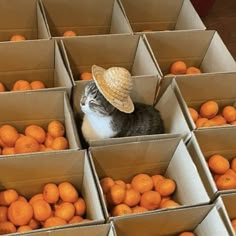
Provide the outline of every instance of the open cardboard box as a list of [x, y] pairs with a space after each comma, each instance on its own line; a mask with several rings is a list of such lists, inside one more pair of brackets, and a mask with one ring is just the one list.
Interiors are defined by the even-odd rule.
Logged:
[[91, 236], [89, 235], [98, 236], [116, 236], [114, 226], [111, 224], [99, 224], [97, 225], [92, 225], [80, 227], [73, 227], [55, 230], [46, 231], [46, 232], [31, 233], [32, 235], [37, 236], [37, 235], [42, 236], [79, 236]]
[[44, 39], [49, 39], [50, 35], [44, 19], [43, 14], [37, 0], [30, 0], [32, 1], [24, 0], [10, 0], [12, 1], [5, 0], [1, 0], [0, 5], [0, 41], [9, 41], [13, 35], [23, 35], [27, 40]]
[[[69, 100], [66, 92], [60, 91], [44, 91], [36, 93], [32, 92], [18, 93], [5, 93], [1, 94], [0, 99], [0, 106], [1, 112], [0, 125], [8, 124], [13, 126], [17, 129], [19, 133], [23, 133], [26, 127], [26, 126], [34, 124], [39, 125], [46, 130], [48, 123], [53, 120], [57, 120], [61, 121], [64, 125], [65, 129], [65, 134], [69, 144], [69, 148], [65, 150], [55, 151], [56, 152], [66, 152], [70, 150], [78, 150], [81, 146], [80, 141], [78, 135], [76, 131], [76, 126]], [[36, 152], [29, 154], [32, 155], [36, 154]], [[16, 154], [17, 156], [22, 154]], [[1, 157], [7, 157], [2, 155]]]
[[86, 71], [91, 73], [91, 66], [95, 64], [104, 68], [115, 67], [113, 66], [123, 67], [130, 71], [130, 72], [133, 77], [151, 75], [160, 77], [159, 72], [143, 39], [141, 36], [135, 35], [119, 34], [121, 35], [107, 35], [93, 36], [70, 38], [65, 38], [60, 41], [61, 42], [60, 46], [63, 48], [62, 52], [64, 52], [68, 67], [72, 77], [72, 80], [76, 81], [80, 80], [80, 74]]
[[[129, 141], [146, 140], [155, 139], [158, 137], [168, 137], [170, 134], [180, 136], [186, 141], [190, 138], [191, 133], [189, 128], [174, 92], [171, 87], [166, 91], [155, 105], [156, 90], [158, 83], [158, 79], [152, 76], [148, 77], [144, 76], [145, 77], [139, 77], [133, 78], [133, 89], [131, 92], [131, 97], [134, 102], [138, 102], [155, 106], [155, 108], [159, 110], [163, 119], [165, 128], [165, 134], [147, 135], [139, 136], [121, 137], [111, 138], [100, 140], [89, 140], [89, 146], [105, 145], [117, 143], [125, 143]], [[89, 81], [75, 81], [76, 85], [73, 90], [72, 105], [73, 110], [76, 120], [77, 127], [80, 134], [81, 140], [83, 140], [82, 134], [80, 133], [83, 116], [84, 115], [80, 107], [80, 101], [84, 88]]]
[[[197, 67], [201, 69], [202, 73], [210, 73], [214, 74], [221, 72], [236, 72], [236, 65], [235, 61], [217, 32], [213, 30], [188, 30], [186, 31], [158, 32], [146, 33], [144, 37], [154, 58], [155, 63], [159, 68], [160, 72], [164, 78], [163, 78], [160, 92], [160, 96], [173, 79], [173, 76], [164, 76], [170, 72], [170, 67], [173, 62], [180, 60], [184, 61], [188, 67], [193, 66]], [[203, 76], [201, 74], [195, 76]]]
[[206, 28], [189, 0], [179, 0], [175, 1], [169, 0], [139, 0], [134, 2], [131, 0], [120, 0], [121, 6], [132, 28], [133, 32], [153, 31], [174, 30], [183, 30], [204, 29]]
[[166, 235], [178, 235], [182, 232], [187, 231], [193, 232], [195, 235], [202, 236], [217, 236], [215, 235], [227, 236], [229, 235], [225, 225], [218, 212], [215, 206], [211, 205], [204, 205], [206, 206], [191, 207], [182, 209], [170, 210], [162, 212], [158, 212], [150, 214], [142, 215], [142, 214], [134, 216], [123, 218], [114, 218], [114, 225], [117, 235], [118, 236], [125, 236], [134, 235], [138, 236], [149, 235], [161, 236]]
[[217, 208], [219, 213], [224, 221], [225, 224], [227, 228], [230, 233], [230, 235], [234, 236], [235, 234], [235, 232], [230, 221], [236, 218], [236, 207], [235, 203], [236, 199], [236, 193], [229, 193], [227, 194], [223, 194], [219, 196], [215, 202], [215, 204]]
[[105, 220], [92, 172], [87, 155], [85, 150], [74, 151], [72, 150], [65, 153], [44, 153], [33, 155], [22, 155], [20, 158], [16, 156], [11, 158], [4, 158], [0, 159], [1, 173], [1, 178], [0, 189], [3, 190], [13, 188], [21, 195], [25, 197], [29, 200], [35, 194], [42, 192], [44, 185], [48, 183], [53, 183], [58, 184], [65, 181], [69, 182], [78, 190], [80, 195], [82, 196], [86, 203], [86, 213], [84, 217], [91, 220], [83, 223], [69, 224], [63, 226], [59, 226], [51, 228], [43, 228], [32, 231], [33, 232], [48, 230], [52, 230], [62, 228], [78, 226], [103, 224]]
[[30, 90], [33, 91], [60, 90], [67, 91], [68, 95], [70, 96], [72, 88], [72, 82], [64, 63], [57, 42], [52, 40], [35, 40], [33, 41], [28, 41], [16, 43], [10, 42], [5, 42], [0, 44], [0, 52], [1, 56], [0, 63], [0, 80], [5, 86], [7, 91], [11, 91], [14, 83], [18, 80], [26, 80], [30, 82], [36, 80], [40, 80], [45, 84], [46, 88], [38, 90]]
[[[210, 200], [208, 196], [195, 166], [189, 154], [185, 145], [180, 137], [170, 137], [170, 138], [137, 142], [129, 142], [121, 144], [92, 147], [89, 148], [89, 154], [98, 190], [100, 195], [105, 217], [109, 221], [115, 218], [114, 216], [110, 216], [106, 205], [102, 189], [99, 180], [105, 177], [110, 177], [116, 180], [122, 180], [129, 183], [134, 175], [141, 173], [145, 173], [150, 175], [161, 174], [174, 180], [177, 186], [176, 190], [171, 198], [179, 203], [181, 205], [177, 209], [205, 204], [208, 204]], [[169, 208], [165, 208], [147, 212], [141, 214], [148, 214], [152, 212], [164, 211]]]
[[226, 158], [230, 161], [234, 158], [236, 153], [236, 149], [234, 143], [236, 136], [236, 126], [230, 127], [226, 126], [228, 127], [222, 128], [201, 129], [193, 131], [192, 136], [187, 145], [188, 149], [195, 164], [201, 177], [203, 182], [210, 197], [212, 201], [221, 194], [225, 193], [236, 192], [236, 189], [228, 190], [221, 190], [219, 191], [216, 185], [212, 175], [209, 168], [208, 169], [207, 161], [211, 155], [216, 154], [220, 154]]
[[63, 37], [64, 32], [70, 30], [74, 31], [78, 36], [89, 35], [114, 34], [126, 33], [130, 34], [132, 31], [117, 1], [118, 0], [100, 0], [99, 2], [95, 0], [89, 0], [85, 1], [81, 0], [70, 0], [70, 3], [66, 0], [39, 0], [46, 18], [47, 25], [48, 25], [51, 37]]
[[[187, 76], [177, 76], [173, 81], [173, 87], [176, 93], [176, 95], [182, 108], [184, 114], [191, 130], [198, 129], [202, 129], [201, 127], [197, 128], [189, 112], [188, 107], [192, 107], [198, 111], [200, 110], [200, 106], [205, 102], [209, 100], [213, 100], [217, 102], [219, 106], [219, 110], [218, 114], [220, 114], [223, 108], [227, 105], [233, 106], [236, 101], [236, 96], [235, 92], [233, 88], [236, 83], [236, 71], [231, 73], [204, 74], [201, 76], [194, 76], [194, 75], [186, 77]], [[217, 126], [219, 129], [225, 126]], [[211, 128], [210, 126], [206, 128]]]

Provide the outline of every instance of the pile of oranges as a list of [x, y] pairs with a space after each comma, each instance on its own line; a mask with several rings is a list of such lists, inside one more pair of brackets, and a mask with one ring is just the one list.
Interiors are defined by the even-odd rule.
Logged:
[[35, 80], [31, 82], [30, 82], [26, 80], [18, 80], [16, 81], [15, 81], [12, 87], [12, 89], [8, 90], [5, 85], [1, 82], [0, 83], [0, 92], [11, 91], [17, 91], [34, 90], [42, 89], [46, 88], [45, 84], [41, 81], [39, 80]]
[[90, 220], [85, 218], [86, 210], [86, 205], [85, 201], [74, 186], [69, 182], [65, 181], [58, 184], [52, 183], [45, 184], [41, 192], [32, 196], [29, 200], [13, 189], [4, 190], [0, 192], [0, 234], [3, 234], [19, 232], [27, 232], [35, 229], [52, 227], [85, 222]]
[[176, 61], [171, 64], [170, 71], [167, 75], [170, 76], [178, 75], [191, 74], [200, 74], [202, 73], [200, 69], [194, 66], [192, 66], [188, 67], [184, 61]]
[[220, 111], [219, 105], [216, 101], [212, 100], [205, 101], [207, 102], [202, 103], [199, 110], [192, 108], [193, 107], [188, 107], [188, 109], [192, 118], [195, 123], [197, 128], [204, 127], [216, 126], [227, 125], [235, 125], [236, 123], [236, 111], [235, 107], [231, 105], [228, 105], [224, 106]]
[[213, 154], [215, 155], [211, 155], [207, 161], [208, 166], [212, 174], [215, 181], [216, 185], [219, 190], [224, 190], [235, 189], [236, 187], [236, 157], [235, 157], [230, 161], [225, 157], [223, 155], [217, 154]]
[[46, 130], [38, 125], [29, 125], [25, 127], [24, 133], [19, 133], [17, 129], [14, 126], [7, 124], [0, 126], [0, 154], [4, 155], [15, 154], [29, 153], [43, 151], [63, 150], [69, 148], [69, 144], [67, 139], [65, 136], [65, 128], [62, 122], [57, 120], [53, 120], [48, 123]]
[[115, 180], [110, 177], [105, 177], [100, 179], [100, 183], [106, 202], [108, 210], [111, 216], [119, 216], [134, 213], [138, 213], [145, 212], [153, 210], [180, 206], [180, 204], [171, 198], [176, 189], [176, 185], [175, 181], [160, 174], [152, 175], [141, 173], [134, 176], [128, 184], [122, 180]]

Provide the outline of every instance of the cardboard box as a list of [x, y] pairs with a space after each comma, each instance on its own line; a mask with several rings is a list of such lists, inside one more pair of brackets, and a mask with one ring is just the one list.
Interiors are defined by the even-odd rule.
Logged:
[[54, 236], [79, 236], [77, 235], [84, 236], [92, 235], [95, 236], [116, 236], [115, 231], [115, 230], [112, 224], [99, 224], [97, 225], [92, 225], [80, 227], [66, 228], [64, 229], [52, 230], [44, 232], [32, 233], [30, 234], [36, 236], [38, 235], [41, 236], [49, 236], [47, 235]]
[[222, 155], [230, 161], [235, 157], [236, 149], [234, 143], [236, 136], [236, 126], [232, 127], [218, 128], [205, 129], [201, 129], [193, 131], [192, 137], [189, 142], [187, 146], [190, 153], [194, 162], [197, 167], [199, 173], [210, 197], [213, 200], [222, 193], [226, 193], [235, 192], [235, 189], [229, 190], [223, 190], [219, 191], [216, 185], [212, 175], [208, 167], [207, 162], [210, 156], [214, 154], [218, 154]]
[[50, 35], [43, 17], [43, 14], [41, 10], [37, 0], [27, 1], [29, 0], [14, 0], [10, 1], [6, 0], [2, 0], [0, 3], [0, 41], [9, 41], [12, 36], [19, 34], [25, 36], [27, 40], [44, 39], [49, 39]]
[[86, 1], [80, 0], [71, 0], [69, 4], [67, 0], [40, 0], [43, 11], [45, 14], [47, 24], [49, 28], [51, 37], [62, 37], [65, 31], [71, 30], [75, 32], [77, 36], [90, 35], [115, 34], [126, 33], [130, 34], [132, 31], [117, 1], [118, 0], [101, 0], [98, 2], [95, 0], [90, 0]]
[[[81, 146], [79, 138], [76, 130], [76, 126], [72, 111], [68, 97], [65, 92], [61, 91], [45, 91], [36, 93], [32, 92], [18, 93], [5, 93], [1, 94], [0, 99], [0, 107], [2, 115], [1, 114], [0, 125], [7, 124], [14, 126], [18, 131], [19, 133], [23, 133], [26, 127], [26, 126], [34, 124], [42, 127], [46, 130], [48, 123], [53, 120], [57, 120], [61, 121], [64, 125], [66, 134], [65, 134], [69, 144], [69, 149], [57, 151], [54, 152], [66, 152], [70, 150], [78, 150]], [[29, 155], [33, 155], [37, 153], [32, 153]], [[0, 157], [6, 157], [5, 155]]]
[[[198, 111], [200, 110], [200, 106], [205, 102], [209, 100], [213, 100], [217, 102], [219, 106], [219, 115], [225, 105], [233, 105], [236, 101], [236, 96], [234, 91], [232, 88], [236, 82], [236, 72], [230, 73], [203, 74], [202, 76], [194, 76], [194, 75], [186, 77], [187, 76], [177, 76], [173, 82], [173, 87], [175, 91], [182, 108], [184, 114], [191, 130], [198, 129], [202, 128], [197, 128], [189, 112], [188, 107], [192, 107]], [[219, 129], [225, 126], [217, 126]], [[205, 128], [212, 128], [210, 127], [202, 127]]]
[[[48, 183], [53, 183], [58, 184], [65, 181], [71, 182], [79, 192], [86, 202], [86, 212], [85, 217], [91, 220], [91, 221], [85, 223], [67, 224], [68, 225], [50, 228], [50, 230], [69, 227], [89, 225], [95, 225], [104, 223], [104, 216], [102, 210], [100, 201], [87, 155], [86, 150], [82, 150], [78, 151], [72, 151], [64, 153], [44, 153], [33, 155], [23, 155], [20, 157], [4, 158], [0, 159], [1, 171], [1, 178], [0, 189], [3, 190], [11, 188], [15, 189], [19, 194], [25, 196], [29, 200], [33, 195], [42, 192], [43, 186]], [[39, 229], [32, 231], [35, 232], [49, 230], [49, 228], [45, 228]]]
[[30, 82], [36, 80], [40, 80], [45, 84], [46, 88], [39, 90], [34, 90], [34, 91], [58, 90], [67, 91], [68, 95], [70, 96], [72, 88], [72, 83], [69, 75], [63, 61], [57, 42], [50, 40], [36, 40], [32, 41], [28, 41], [17, 43], [9, 42], [5, 42], [0, 44], [0, 52], [1, 56], [0, 63], [0, 80], [6, 87], [7, 91], [11, 91], [14, 83], [18, 80], [26, 80]]
[[[187, 123], [179, 105], [178, 101], [172, 88], [169, 88], [158, 101], [155, 105], [156, 93], [156, 89], [158, 85], [158, 79], [152, 76], [150, 77], [143, 77], [139, 77], [133, 78], [133, 89], [131, 93], [131, 97], [134, 102], [140, 102], [145, 104], [154, 105], [156, 109], [160, 111], [162, 118], [164, 122], [165, 130], [165, 134], [149, 135], [140, 136], [120, 137], [101, 140], [90, 140], [88, 145], [92, 146], [105, 145], [117, 143], [125, 143], [128, 141], [146, 140], [155, 139], [159, 137], [163, 137], [171, 135], [175, 135], [180, 136], [186, 141], [190, 138], [191, 133]], [[76, 85], [73, 91], [72, 105], [77, 125], [79, 131], [81, 130], [80, 126], [84, 115], [81, 110], [80, 105], [80, 101], [84, 88], [88, 81], [76, 81]], [[81, 138], [82, 140], [82, 133]]]
[[[176, 190], [171, 198], [181, 204], [177, 209], [205, 204], [209, 203], [210, 200], [208, 196], [195, 166], [189, 154], [185, 145], [180, 137], [171, 137], [168, 139], [163, 139], [138, 142], [130, 142], [121, 144], [96, 147], [90, 147], [89, 152], [93, 170], [105, 215], [107, 222], [117, 217], [110, 217], [106, 205], [102, 189], [99, 180], [105, 177], [110, 177], [116, 180], [122, 180], [129, 183], [136, 174], [145, 173], [150, 175], [161, 174], [174, 180], [177, 186]], [[159, 209], [145, 213], [147, 214], [155, 212], [168, 210], [167, 209]]]
[[86, 71], [91, 73], [91, 66], [94, 64], [98, 65], [104, 68], [110, 68], [108, 67], [118, 66], [123, 67], [130, 71], [130, 72], [133, 77], [142, 76], [151, 76], [149, 75], [160, 77], [159, 72], [152, 58], [150, 53], [147, 48], [142, 37], [137, 35], [119, 34], [121, 35], [86, 36], [82, 37], [70, 38], [65, 38], [61, 41], [62, 53], [64, 50], [65, 57], [68, 64], [68, 68], [73, 80], [76, 81], [80, 80], [80, 74]]
[[217, 208], [219, 213], [224, 221], [225, 224], [228, 230], [232, 236], [235, 235], [235, 232], [230, 221], [236, 218], [236, 209], [235, 205], [236, 197], [236, 193], [229, 193], [227, 194], [223, 194], [219, 196], [215, 202], [215, 204]]
[[215, 206], [211, 205], [206, 205], [208, 206], [191, 207], [183, 209], [173, 210], [143, 215], [142, 214], [134, 216], [123, 218], [118, 218], [114, 219], [114, 224], [117, 236], [121, 236], [136, 235], [136, 236], [151, 235], [159, 236], [166, 235], [178, 235], [182, 232], [187, 231], [193, 232], [195, 235], [202, 236], [216, 236], [214, 235], [228, 236], [229, 234], [226, 227], [223, 222]]
[[[210, 73], [214, 74], [222, 72], [236, 72], [236, 65], [235, 61], [217, 32], [213, 30], [195, 30], [193, 31], [190, 30], [186, 31], [158, 32], [144, 34], [144, 36], [149, 47], [153, 55], [154, 60], [159, 67], [160, 73], [165, 77], [163, 78], [159, 97], [163, 93], [170, 83], [174, 77], [165, 75], [170, 72], [170, 67], [172, 63], [179, 60], [183, 60], [188, 66], [194, 66], [200, 68], [203, 73]], [[202, 76], [201, 74], [198, 76]]]
[[157, 31], [170, 30], [183, 30], [202, 29], [206, 28], [189, 0], [179, 0], [175, 1], [167, 0], [149, 0], [147, 1], [143, 0], [135, 1], [135, 3], [131, 0], [120, 0], [120, 3], [134, 33], [141, 32], [145, 30]]

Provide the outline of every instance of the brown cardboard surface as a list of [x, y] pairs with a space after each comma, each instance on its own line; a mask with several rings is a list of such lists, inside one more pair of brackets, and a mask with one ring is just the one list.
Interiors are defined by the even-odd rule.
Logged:
[[64, 32], [68, 30], [73, 30], [78, 36], [89, 35], [113, 34], [124, 33], [132, 33], [132, 32], [116, 0], [111, 1], [107, 0], [103, 0], [99, 1], [99, 3], [95, 0], [90, 0], [86, 1], [80, 0], [71, 0], [69, 4], [67, 0], [40, 0], [44, 13], [45, 11], [46, 20], [50, 30], [51, 37], [62, 37]]
[[[178, 135], [184, 138], [186, 142], [190, 137], [190, 131], [188, 125], [182, 112], [177, 99], [173, 90], [170, 88], [155, 105], [155, 108], [159, 110], [163, 118], [166, 131], [164, 135]], [[140, 102], [146, 104], [155, 104], [156, 89], [158, 82], [157, 78], [152, 76], [150, 77], [143, 77], [134, 77], [133, 79], [134, 83], [133, 90], [131, 94], [131, 97], [134, 102]], [[89, 81], [76, 81], [76, 85], [73, 91], [73, 99], [72, 105], [75, 116], [78, 120], [77, 125], [80, 130], [80, 124], [83, 118], [83, 114], [80, 108], [80, 100], [84, 87]], [[158, 135], [145, 135], [148, 137], [142, 136], [136, 136], [124, 138], [116, 138], [103, 140], [92, 140], [89, 142], [90, 146], [93, 146], [105, 144], [107, 140], [107, 144], [118, 143], [123, 143], [127, 141], [135, 140], [139, 140], [156, 139]], [[163, 137], [163, 133], [161, 136]]]
[[[91, 221], [83, 224], [66, 225], [62, 227], [56, 227], [54, 229], [78, 226], [98, 224], [104, 223], [104, 218], [98, 194], [87, 155], [85, 150], [78, 151], [70, 151], [65, 153], [61, 152], [56, 154], [52, 152], [50, 153], [44, 153], [33, 155], [23, 155], [20, 157], [4, 158], [0, 159], [1, 173], [1, 178], [0, 189], [4, 190], [8, 188], [14, 188], [19, 194], [24, 196], [28, 199], [34, 195], [42, 191], [44, 185], [48, 183], [54, 183], [58, 184], [64, 181], [68, 181], [74, 185], [86, 202], [86, 218], [91, 219]], [[50, 230], [45, 228], [33, 231], [35, 232]], [[102, 228], [100, 232], [102, 232]]]
[[188, 144], [188, 149], [192, 156], [193, 160], [197, 167], [199, 173], [202, 179], [205, 184], [207, 191], [213, 201], [219, 194], [226, 193], [235, 192], [235, 189], [229, 190], [223, 190], [219, 191], [216, 186], [215, 182], [209, 169], [206, 161], [208, 160], [211, 155], [215, 154], [219, 154], [224, 156], [230, 161], [235, 156], [236, 150], [234, 146], [235, 135], [236, 127], [215, 128], [195, 130], [189, 143]]
[[141, 76], [154, 75], [160, 77], [158, 70], [155, 64], [149, 51], [146, 46], [142, 37], [137, 35], [119, 34], [121, 35], [112, 35], [88, 36], [73, 38], [63, 38], [60, 45], [64, 50], [67, 57], [66, 61], [69, 63], [68, 67], [72, 74], [72, 79], [75, 81], [80, 80], [80, 74], [85, 71], [91, 72], [91, 66], [95, 64], [102, 67], [107, 68], [115, 66], [123, 67], [129, 70], [133, 77]]
[[37, 0], [28, 1], [26, 0], [11, 0], [13, 1], [2, 0], [0, 4], [0, 41], [8, 41], [12, 35], [19, 34], [24, 35], [28, 40], [37, 39], [49, 39], [50, 36], [46, 25], [40, 8]]
[[215, 207], [208, 205], [209, 206], [192, 207], [183, 209], [167, 211], [144, 215], [141, 214], [139, 215], [123, 218], [115, 218], [114, 223], [115, 229], [117, 233], [117, 236], [122, 236], [135, 235], [139, 236], [146, 235], [153, 235], [157, 236], [168, 235], [177, 235], [184, 231], [190, 231], [194, 232], [197, 236], [216, 236], [214, 235], [229, 236], [228, 232]]
[[[101, 178], [109, 176], [116, 180], [119, 179], [129, 183], [133, 176], [139, 173], [156, 174], [161, 174], [175, 180], [177, 185], [177, 189], [173, 196], [173, 199], [181, 204], [179, 208], [199, 205], [209, 203], [209, 198], [189, 154], [181, 138], [173, 138], [148, 141], [136, 142], [96, 147], [90, 147], [89, 149], [92, 166], [95, 176], [97, 185], [101, 198], [106, 218], [110, 220], [116, 217], [109, 217], [102, 191], [99, 181]], [[166, 210], [165, 208], [160, 211]], [[196, 192], [196, 188], [199, 190]], [[155, 212], [160, 210], [157, 209]]]
[[[68, 97], [65, 92], [61, 91], [44, 91], [36, 93], [31, 92], [19, 93], [5, 93], [1, 94], [0, 99], [0, 108], [2, 112], [2, 115], [0, 120], [0, 124], [10, 124], [14, 126], [19, 132], [23, 132], [26, 126], [32, 124], [39, 125], [46, 129], [48, 123], [53, 120], [60, 120], [64, 124], [66, 132], [66, 136], [68, 140], [69, 144], [69, 149], [77, 150], [81, 147], [80, 142], [76, 129], [75, 121], [73, 115], [70, 105]], [[69, 150], [64, 150], [63, 153]], [[32, 156], [36, 153], [31, 153]]]
[[41, 90], [35, 90], [33, 91], [57, 90], [61, 90], [66, 91], [70, 95], [72, 87], [72, 83], [69, 75], [64, 64], [57, 42], [50, 40], [30, 40], [32, 41], [19, 42], [21, 43], [8, 42], [0, 43], [0, 54], [2, 55], [0, 59], [0, 80], [6, 87], [9, 92], [13, 87], [14, 82], [18, 80], [26, 80], [30, 82], [36, 80], [40, 80], [45, 84], [46, 88]]
[[149, 1], [141, 0], [135, 1], [135, 3], [131, 0], [120, 0], [121, 5], [126, 16], [132, 28], [133, 32], [140, 32], [144, 30], [160, 31], [163, 30], [198, 29], [206, 29], [203, 23], [193, 7], [190, 1], [188, 0], [167, 1], [163, 0], [153, 1], [155, 0], [147, 0]]

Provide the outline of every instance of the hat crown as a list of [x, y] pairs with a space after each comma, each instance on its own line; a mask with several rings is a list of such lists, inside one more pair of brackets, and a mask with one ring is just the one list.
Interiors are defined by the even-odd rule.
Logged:
[[105, 79], [107, 84], [114, 93], [117, 94], [117, 99], [118, 97], [122, 100], [128, 97], [133, 86], [132, 80], [130, 72], [126, 69], [121, 67], [112, 67], [105, 71], [104, 75], [104, 79]]

